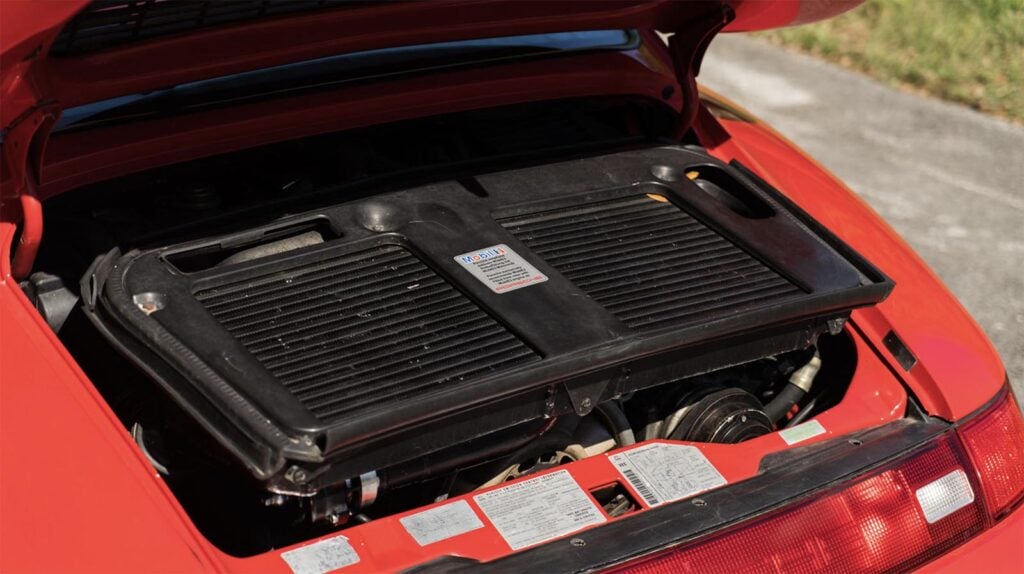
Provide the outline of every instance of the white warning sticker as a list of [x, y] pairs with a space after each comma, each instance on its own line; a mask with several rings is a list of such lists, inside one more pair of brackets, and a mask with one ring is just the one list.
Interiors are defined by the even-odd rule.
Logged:
[[609, 456], [611, 462], [649, 506], [656, 506], [698, 494], [728, 484], [725, 479], [696, 446], [654, 443]]
[[359, 562], [359, 556], [346, 537], [342, 536], [322, 540], [293, 550], [282, 553], [281, 556], [295, 574], [324, 574]]
[[459, 255], [453, 258], [475, 277], [496, 293], [504, 293], [547, 281], [548, 277], [543, 274], [505, 244], [500, 244]]
[[466, 500], [461, 500], [401, 518], [400, 523], [419, 545], [424, 546], [484, 527], [484, 525]]
[[827, 431], [820, 422], [816, 420], [812, 420], [805, 423], [780, 431], [779, 436], [785, 441], [787, 445], [792, 445], [825, 433]]
[[592, 525], [604, 523], [607, 519], [566, 469], [513, 484], [475, 496], [474, 500], [512, 549], [516, 550], [566, 535]]

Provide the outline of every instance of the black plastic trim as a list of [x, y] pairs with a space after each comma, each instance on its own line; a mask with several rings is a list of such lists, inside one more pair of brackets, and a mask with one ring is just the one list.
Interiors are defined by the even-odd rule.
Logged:
[[[452, 180], [338, 204], [235, 234], [109, 257], [96, 315], [101, 322], [117, 322], [175, 366], [157, 378], [167, 387], [198, 391], [228, 419], [280, 456], [311, 463], [330, 458], [330, 465], [309, 469], [318, 487], [391, 464], [436, 450], [529, 420], [570, 412], [626, 393], [808, 345], [828, 329], [828, 320], [846, 317], [852, 309], [878, 302], [892, 290], [892, 282], [778, 194], [753, 182], [740, 170], [693, 149], [663, 146], [474, 176], [484, 196]], [[437, 388], [413, 401], [375, 406], [328, 424], [316, 418], [195, 300], [195, 292], [230, 280], [285, 270], [292, 261], [320, 259], [333, 251], [383, 243], [404, 245], [434, 271], [516, 335], [543, 358], [512, 369]], [[800, 287], [802, 291], [693, 320], [640, 331], [630, 327], [495, 220], [650, 194], [660, 196], [714, 233]], [[232, 243], [287, 224], [326, 219], [340, 238], [253, 261], [184, 274], [167, 264], [167, 254]], [[453, 260], [454, 255], [498, 244], [506, 244], [549, 277], [548, 282], [497, 295]], [[708, 195], [682, 174], [691, 166], [713, 166], [770, 208], [775, 216], [749, 219]], [[167, 295], [167, 307], [149, 316], [132, 303], [132, 294], [158, 291]], [[660, 245], [666, 251], [685, 249], [686, 240]], [[152, 363], [151, 352], [137, 359], [137, 363]]]
[[890, 330], [883, 339], [883, 343], [903, 369], [908, 372], [916, 365], [918, 360], [895, 331]]
[[746, 481], [702, 495], [703, 506], [684, 500], [624, 517], [606, 525], [486, 563], [481, 563], [455, 557], [447, 557], [410, 569], [405, 572], [586, 572], [599, 570], [673, 548], [716, 531], [814, 496], [824, 490], [884, 465], [892, 460], [911, 454], [952, 429], [952, 425], [933, 419], [922, 421], [904, 419], [816, 445], [788, 449], [764, 464], [761, 474]]

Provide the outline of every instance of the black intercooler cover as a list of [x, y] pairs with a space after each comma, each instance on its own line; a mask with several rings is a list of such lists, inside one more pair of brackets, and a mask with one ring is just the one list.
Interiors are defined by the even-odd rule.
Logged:
[[[743, 166], [723, 164], [696, 150], [665, 146], [475, 176], [346, 201], [340, 191], [336, 204], [237, 233], [108, 258], [97, 265], [86, 284], [95, 285], [93, 317], [103, 330], [261, 479], [311, 490], [523, 422], [573, 412], [584, 414], [600, 401], [632, 391], [805, 346], [854, 308], [881, 301], [893, 287], [888, 279]], [[308, 479], [295, 481], [295, 464]]]

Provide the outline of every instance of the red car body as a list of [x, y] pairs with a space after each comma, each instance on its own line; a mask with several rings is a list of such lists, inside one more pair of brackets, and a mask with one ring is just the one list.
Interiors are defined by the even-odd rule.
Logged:
[[[1000, 358], [985, 335], [931, 270], [885, 222], [829, 172], [774, 131], [722, 97], [702, 89], [699, 106], [687, 87], [694, 72], [654, 39], [655, 29], [684, 35], [696, 11], [666, 2], [554, 3], [537, 12], [506, 1], [375, 6], [287, 17], [159, 39], [93, 55], [61, 60], [38, 57], [84, 1], [38, 4], [7, 2], [0, 4], [3, 144], [2, 207], [0, 230], [0, 571], [290, 572], [280, 550], [241, 559], [222, 552], [202, 536], [101, 396], [19, 288], [44, 230], [41, 202], [89, 182], [245, 147], [460, 109], [483, 108], [507, 103], [601, 94], [632, 94], [661, 99], [666, 85], [674, 87], [668, 103], [694, 117], [693, 128], [710, 153], [725, 161], [737, 158], [885, 272], [898, 285], [889, 298], [875, 307], [855, 311], [851, 319], [862, 360], [841, 412], [822, 414], [828, 432], [807, 442], [819, 442], [901, 417], [910, 391], [929, 415], [963, 427], [994, 409], [1009, 409], [1007, 432], [1021, 428]], [[47, 138], [47, 130], [62, 109], [146, 89], [337, 53], [463, 37], [611, 28], [638, 27], [649, 41], [639, 53], [590, 54], [507, 65], [500, 76], [482, 68], [444, 72], [443, 81], [427, 76], [345, 88], [304, 97], [300, 107], [287, 98], [137, 126], [125, 125]], [[1024, 518], [1018, 481], [1016, 498], [995, 513], [979, 493], [972, 535], [929, 555], [926, 544], [887, 531], [882, 534], [903, 546], [918, 544], [924, 570], [1024, 571]], [[452, 554], [489, 563], [513, 553], [487, 528], [425, 548], [411, 543], [394, 516], [344, 531], [361, 560], [343, 571], [393, 571]], [[728, 536], [773, 520], [807, 520], [788, 508], [648, 557], [635, 571], [672, 571], [690, 564], [722, 570], [741, 567], [730, 554], [759, 552]], [[760, 29], [821, 18], [846, 8], [806, 2], [734, 2], [735, 16], [725, 31]], [[731, 483], [757, 475], [760, 459], [787, 446], [774, 434], [738, 445], [706, 445], [701, 448]], [[952, 431], [943, 435], [982, 493], [991, 479], [965, 438]], [[596, 486], [614, 479], [604, 458], [594, 458], [566, 466], [581, 485]], [[998, 472], [1020, 481], [1024, 435], [1000, 443], [1006, 458]], [[889, 332], [897, 333], [918, 361], [907, 371], [883, 340]], [[883, 553], [860, 561], [845, 558], [819, 568], [878, 569], [888, 557]], [[807, 507], [847, 492], [839, 485], [799, 504]], [[838, 529], [844, 517], [826, 515], [817, 517]], [[47, 412], [48, 425], [38, 426], [40, 412]]]

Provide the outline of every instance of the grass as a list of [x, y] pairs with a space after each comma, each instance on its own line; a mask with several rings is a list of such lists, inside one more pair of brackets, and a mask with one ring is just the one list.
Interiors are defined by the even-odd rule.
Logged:
[[835, 19], [794, 28], [764, 32], [758, 35], [771, 41], [822, 57], [868, 74], [890, 84], [908, 87], [1024, 124], [1024, 0], [869, 0], [860, 7]]

